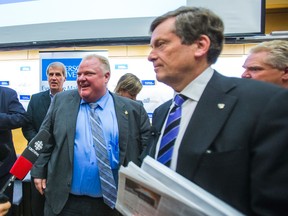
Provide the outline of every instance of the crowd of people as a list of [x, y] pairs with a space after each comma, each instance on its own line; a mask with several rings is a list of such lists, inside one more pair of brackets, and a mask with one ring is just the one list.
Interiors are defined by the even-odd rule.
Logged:
[[[28, 143], [40, 130], [46, 130], [52, 135], [31, 171], [32, 216], [113, 215], [121, 215], [115, 207], [117, 195], [118, 173], [120, 166], [125, 166], [131, 161], [139, 166], [147, 154], [246, 215], [285, 215], [288, 210], [288, 142], [288, 90], [288, 41], [275, 40], [261, 43], [252, 48], [243, 65], [245, 70], [241, 78], [227, 77], [212, 68], [222, 51], [224, 40], [224, 24], [219, 16], [206, 8], [194, 7], [181, 7], [155, 18], [150, 27], [151, 38], [150, 40], [151, 50], [147, 58], [153, 65], [157, 80], [171, 87], [174, 92], [174, 97], [154, 110], [151, 124], [143, 105], [136, 98], [142, 88], [141, 80], [132, 73], [124, 74], [119, 80], [114, 92], [108, 91], [108, 85], [111, 75], [110, 63], [106, 57], [94, 54], [84, 56], [77, 70], [77, 89], [64, 91], [63, 86], [67, 76], [65, 66], [59, 62], [54, 62], [49, 65], [46, 72], [50, 90], [34, 94], [31, 99], [26, 112], [18, 99], [15, 91], [6, 87], [0, 87], [0, 145], [7, 150], [7, 155], [0, 151], [0, 186], [1, 189], [10, 176], [9, 171], [16, 159], [11, 130], [20, 127]], [[12, 186], [2, 195], [9, 199], [0, 205], [0, 215], [11, 215]]]

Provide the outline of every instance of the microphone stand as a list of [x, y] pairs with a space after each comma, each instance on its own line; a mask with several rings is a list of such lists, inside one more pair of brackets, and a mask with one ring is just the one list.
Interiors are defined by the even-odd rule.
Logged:
[[0, 194], [3, 194], [5, 192], [6, 188], [10, 186], [13, 181], [14, 183], [14, 181], [16, 178], [16, 176], [12, 175], [9, 179], [5, 184], [2, 189], [1, 188]]

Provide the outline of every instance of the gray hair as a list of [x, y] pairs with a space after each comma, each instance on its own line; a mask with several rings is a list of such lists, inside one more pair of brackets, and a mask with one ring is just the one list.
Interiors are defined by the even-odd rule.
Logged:
[[49, 64], [46, 69], [46, 74], [48, 77], [49, 69], [52, 68], [60, 68], [62, 69], [62, 73], [65, 78], [67, 77], [67, 74], [66, 67], [63, 63], [59, 62], [53, 62]]
[[93, 59], [94, 59], [94, 58], [99, 60], [102, 64], [102, 66], [101, 67], [103, 72], [105, 73], [105, 70], [107, 73], [107, 71], [111, 73], [110, 66], [110, 64], [108, 58], [105, 57], [101, 55], [95, 54], [90, 54], [84, 57], [83, 58], [80, 64], [84, 61], [86, 60]]

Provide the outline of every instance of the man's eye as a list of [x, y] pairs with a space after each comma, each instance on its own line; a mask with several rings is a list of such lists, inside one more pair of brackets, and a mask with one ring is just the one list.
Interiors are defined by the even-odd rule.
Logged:
[[91, 72], [90, 72], [89, 72], [84, 75], [89, 76], [91, 76], [95, 74]]
[[263, 70], [264, 69], [256, 67], [252, 67], [247, 69], [250, 71], [254, 71], [255, 72]]
[[87, 72], [85, 73], [79, 73], [78, 72], [77, 77], [83, 76], [82, 75], [86, 77], [90, 77], [96, 74], [92, 72]]

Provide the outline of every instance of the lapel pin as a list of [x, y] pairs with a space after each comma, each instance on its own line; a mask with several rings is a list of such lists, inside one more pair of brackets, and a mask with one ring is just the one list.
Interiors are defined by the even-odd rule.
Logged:
[[128, 111], [126, 109], [124, 113], [126, 114], [124, 115], [128, 115]]
[[225, 105], [226, 104], [220, 103], [217, 105], [219, 109], [224, 109]]

